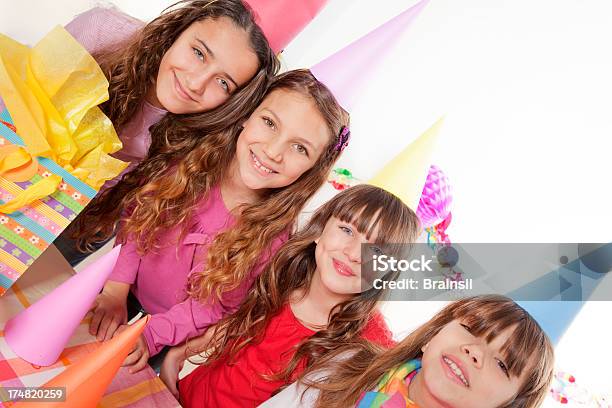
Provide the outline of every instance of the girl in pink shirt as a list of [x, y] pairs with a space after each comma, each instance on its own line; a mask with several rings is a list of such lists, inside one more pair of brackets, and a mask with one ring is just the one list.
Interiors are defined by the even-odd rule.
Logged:
[[203, 330], [237, 308], [268, 258], [286, 238], [303, 206], [321, 186], [348, 141], [348, 115], [338, 104], [331, 92], [307, 70], [295, 70], [280, 75], [273, 80], [266, 96], [250, 115], [220, 131], [205, 132], [197, 145], [182, 158], [174, 162], [162, 160], [163, 155], [149, 158], [135, 171], [128, 174], [121, 183], [104, 192], [100, 199], [86, 210], [86, 221], [91, 227], [82, 239], [98, 238], [100, 232], [112, 232], [114, 221], [104, 215], [117, 209], [128, 208], [129, 212], [123, 216], [118, 238], [124, 245], [114, 271], [98, 298], [90, 328], [101, 339], [110, 338], [119, 325], [126, 322], [126, 297], [130, 289], [147, 311], [153, 315], [136, 350], [128, 358], [126, 365], [136, 363], [134, 370], [143, 367], [148, 357], [157, 353], [163, 346], [179, 344]]
[[[134, 169], [147, 155], [153, 140], [149, 128], [168, 115], [170, 122], [180, 120], [195, 122], [207, 121], [211, 126], [224, 127], [226, 123], [233, 123], [246, 114], [246, 100], [263, 96], [269, 79], [278, 71], [279, 63], [264, 34], [256, 23], [251, 9], [240, 0], [195, 0], [181, 3], [180, 7], [167, 10], [159, 17], [147, 24], [113, 9], [94, 8], [77, 17], [65, 27], [94, 57], [109, 80], [109, 100], [100, 106], [112, 122], [124, 147], [113, 156], [131, 163], [122, 176]], [[56, 245], [71, 264], [75, 265], [87, 256], [86, 252], [78, 249], [74, 240], [80, 232], [71, 227], [56, 240]], [[102, 190], [109, 188], [120, 180], [121, 176], [106, 183]], [[202, 112], [215, 112], [202, 117]]]

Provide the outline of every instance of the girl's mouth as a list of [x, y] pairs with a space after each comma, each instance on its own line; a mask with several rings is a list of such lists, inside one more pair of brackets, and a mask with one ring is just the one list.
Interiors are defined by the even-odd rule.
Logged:
[[256, 170], [263, 175], [275, 174], [277, 172], [264, 165], [252, 151], [250, 151], [253, 166], [254, 166]]
[[175, 92], [179, 97], [180, 98], [188, 102], [195, 102], [195, 101], [185, 90], [182, 86], [178, 78], [174, 72], [173, 75], [175, 91]]
[[356, 276], [356, 275], [349, 266], [348, 266], [342, 262], [334, 258], [333, 261], [333, 265], [335, 269], [340, 275], [348, 277]]
[[451, 377], [453, 379], [457, 382], [465, 386], [466, 387], [470, 387], [469, 382], [467, 377], [464, 372], [459, 365], [452, 359], [446, 356], [442, 356], [442, 363], [445, 368], [447, 372]]

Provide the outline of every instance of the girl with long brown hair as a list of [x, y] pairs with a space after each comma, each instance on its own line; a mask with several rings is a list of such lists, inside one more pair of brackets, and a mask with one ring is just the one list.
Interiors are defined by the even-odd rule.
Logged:
[[[119, 325], [126, 322], [126, 299], [130, 291], [152, 317], [137, 347], [125, 362], [135, 371], [145, 366], [148, 357], [157, 353], [165, 346], [178, 344], [202, 331], [238, 306], [266, 261], [285, 240], [303, 206], [324, 183], [331, 168], [348, 142], [348, 115], [338, 104], [332, 93], [307, 70], [293, 70], [274, 78], [265, 97], [252, 113], [221, 131], [207, 133], [185, 156], [174, 161], [167, 160], [163, 154], [152, 156], [124, 178], [121, 183], [104, 192], [98, 201], [85, 210], [80, 238], [86, 241], [114, 233], [115, 223], [109, 213], [119, 217], [123, 208], [129, 209], [123, 216], [117, 238], [123, 245], [117, 264], [95, 305], [89, 330], [101, 339], [111, 337]], [[167, 132], [169, 128], [157, 127], [154, 132]]]
[[451, 303], [390, 350], [384, 350], [371, 342], [359, 341], [344, 345], [323, 357], [296, 383], [265, 403], [261, 408], [292, 407], [358, 408], [393, 407], [435, 408], [442, 407], [496, 408], [535, 408], [541, 405], [553, 376], [554, 352], [549, 339], [537, 323], [524, 309], [508, 298], [496, 295], [486, 295], [467, 298]]
[[[247, 101], [259, 99], [264, 94], [268, 81], [279, 69], [279, 63], [262, 30], [256, 23], [252, 10], [240, 0], [188, 0], [177, 3], [147, 25], [114, 9], [94, 8], [77, 17], [65, 27], [96, 59], [109, 81], [109, 100], [100, 106], [116, 129], [124, 147], [113, 156], [131, 163], [122, 175], [132, 170], [147, 156], [150, 146], [166, 142], [148, 131], [150, 127], [161, 120], [168, 127], [185, 127], [205, 122], [207, 126], [221, 128], [244, 117], [250, 105]], [[71, 264], [75, 265], [87, 256], [87, 252], [78, 250], [71, 236], [74, 230], [68, 229], [54, 242]], [[118, 182], [119, 177], [105, 184], [104, 190]]]
[[[255, 406], [266, 400], [278, 388], [290, 383], [307, 367], [316, 362], [322, 355], [344, 343], [360, 336], [387, 347], [392, 344], [390, 333], [376, 307], [383, 292], [363, 286], [361, 245], [365, 243], [380, 245], [391, 242], [404, 243], [414, 241], [420, 228], [415, 213], [393, 195], [377, 187], [361, 185], [343, 191], [317, 210], [304, 228], [293, 236], [278, 252], [264, 272], [258, 278], [246, 300], [235, 314], [220, 321], [212, 332], [210, 344], [204, 344], [204, 350], [212, 349], [204, 365], [179, 382], [180, 401], [186, 407], [204, 406], [243, 407]], [[172, 363], [179, 364], [185, 357], [186, 347], [169, 351], [164, 368]], [[162, 370], [163, 377], [171, 384], [173, 380]]]

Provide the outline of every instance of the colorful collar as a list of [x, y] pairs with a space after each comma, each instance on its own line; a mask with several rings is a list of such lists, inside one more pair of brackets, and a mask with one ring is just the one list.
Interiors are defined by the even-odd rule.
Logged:
[[357, 404], [357, 408], [418, 408], [417, 405], [408, 398], [408, 386], [421, 367], [421, 360], [415, 359], [407, 362], [391, 370], [385, 374], [374, 391], [366, 392]]

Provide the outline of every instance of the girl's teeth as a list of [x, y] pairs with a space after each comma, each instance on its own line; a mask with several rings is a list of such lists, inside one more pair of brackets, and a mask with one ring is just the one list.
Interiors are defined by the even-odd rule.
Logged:
[[444, 356], [444, 360], [454, 373], [460, 378], [463, 383], [467, 386], [469, 385], [463, 374], [457, 365], [451, 360], [445, 357]]
[[257, 167], [268, 173], [273, 173], [273, 170], [269, 169], [261, 164], [255, 155], [252, 152], [252, 157]]

